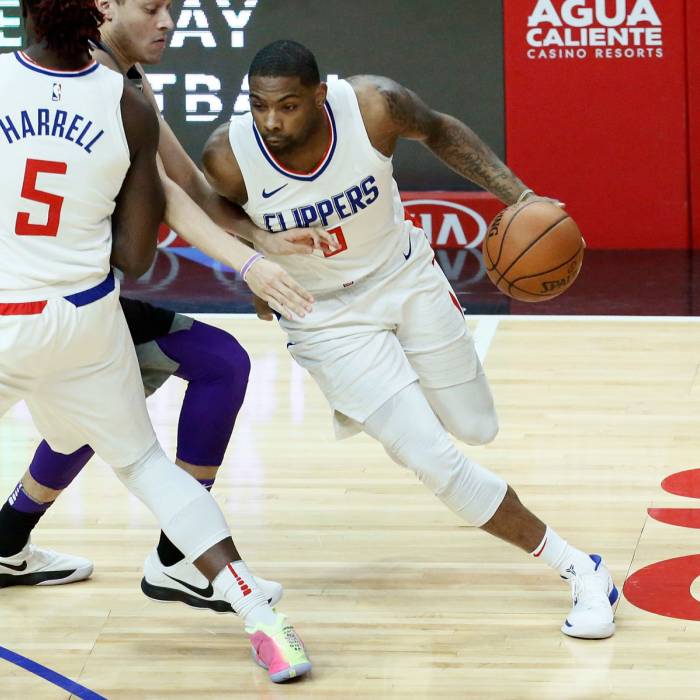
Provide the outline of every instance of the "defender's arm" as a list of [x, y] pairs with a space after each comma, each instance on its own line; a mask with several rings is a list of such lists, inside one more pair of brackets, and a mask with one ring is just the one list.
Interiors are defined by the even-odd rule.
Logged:
[[152, 263], [156, 248], [157, 234], [165, 209], [165, 198], [156, 163], [159, 129], [158, 120], [147, 102], [138, 91], [125, 81], [121, 104], [122, 119], [130, 153], [131, 163], [116, 199], [116, 205], [112, 217], [112, 229], [113, 233], [111, 262], [129, 277], [137, 278], [146, 272]]

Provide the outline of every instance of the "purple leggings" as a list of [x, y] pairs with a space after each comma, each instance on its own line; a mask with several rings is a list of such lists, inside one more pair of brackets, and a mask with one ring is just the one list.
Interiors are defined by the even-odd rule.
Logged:
[[[189, 381], [179, 418], [177, 455], [179, 459], [198, 466], [220, 466], [239, 411], [244, 400], [250, 369], [250, 360], [245, 350], [231, 335], [215, 327], [195, 321], [189, 329], [176, 331], [156, 340], [159, 347], [170, 359], [178, 364], [175, 375]], [[63, 489], [69, 485], [95, 452], [87, 445], [68, 455], [55, 453], [44, 440], [39, 446], [30, 467], [30, 473], [37, 482], [52, 489]]]

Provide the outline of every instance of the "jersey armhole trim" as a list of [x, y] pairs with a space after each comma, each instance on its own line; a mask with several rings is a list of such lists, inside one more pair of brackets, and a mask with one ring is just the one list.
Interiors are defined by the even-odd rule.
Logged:
[[234, 129], [248, 129], [249, 125], [243, 121], [248, 118], [252, 120], [252, 116], [249, 112], [243, 115], [236, 115], [229, 121], [228, 140], [229, 146], [238, 165], [246, 192], [246, 199], [245, 203], [239, 202], [234, 202], [245, 210], [251, 200], [251, 187], [246, 177], [245, 170], [240, 163], [240, 159], [245, 157], [244, 147], [241, 143], [240, 154], [234, 147], [234, 140], [233, 135]]

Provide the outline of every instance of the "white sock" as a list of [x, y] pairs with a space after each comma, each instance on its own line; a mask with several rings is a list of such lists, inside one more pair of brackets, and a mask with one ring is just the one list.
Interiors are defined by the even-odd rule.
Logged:
[[545, 563], [558, 572], [562, 578], [568, 579], [573, 575], [590, 572], [595, 569], [594, 563], [587, 554], [571, 546], [551, 528], [547, 526], [543, 539], [531, 554]]
[[215, 591], [222, 597], [229, 602], [236, 613], [243, 619], [246, 626], [254, 626], [258, 623], [271, 624], [275, 622], [276, 616], [274, 610], [270, 607], [264, 594], [256, 584], [253, 576], [247, 566], [241, 559], [227, 564], [215, 578], [212, 582]]

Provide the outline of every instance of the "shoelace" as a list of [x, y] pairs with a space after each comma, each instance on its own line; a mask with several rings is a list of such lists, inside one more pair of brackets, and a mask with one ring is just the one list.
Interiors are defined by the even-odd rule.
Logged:
[[[583, 595], [583, 600], [586, 602], [585, 609], [591, 609], [604, 601], [608, 602], [607, 587], [607, 583], [603, 577], [594, 573], [578, 575], [573, 579], [572, 594], [572, 598], [574, 605], [578, 605]], [[584, 596], [585, 593], [593, 594]], [[599, 594], [600, 600], [596, 594]]]

